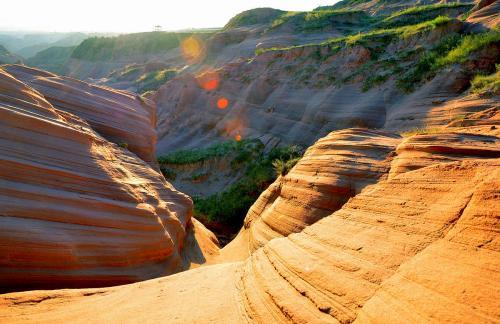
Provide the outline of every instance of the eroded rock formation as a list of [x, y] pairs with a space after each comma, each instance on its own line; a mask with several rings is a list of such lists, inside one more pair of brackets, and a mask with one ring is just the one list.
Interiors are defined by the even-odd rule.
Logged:
[[304, 156], [288, 174], [280, 177], [264, 192], [250, 209], [245, 219], [244, 227], [233, 241], [221, 251], [221, 257], [226, 260], [233, 258], [243, 260], [252, 252], [263, 246], [272, 239], [285, 236], [302, 231], [306, 227], [337, 210], [348, 200], [357, 194], [366, 186], [377, 182], [385, 177], [389, 171], [392, 154], [401, 139], [398, 135], [394, 135], [386, 132], [362, 129], [349, 129], [334, 132], [321, 139], [308, 149]]
[[135, 94], [106, 87], [98, 86], [74, 79], [53, 74], [48, 72], [19, 65], [8, 65], [2, 67], [6, 72], [40, 92], [53, 106], [59, 110], [65, 111], [80, 117], [88, 122], [93, 129], [110, 141], [126, 147], [151, 165], [156, 163], [155, 149], [156, 143], [156, 133], [154, 128], [156, 124], [156, 116], [154, 103]]
[[[489, 159], [439, 164], [399, 175], [357, 195], [338, 211], [310, 226], [300, 233], [271, 241], [245, 261], [205, 267], [168, 277], [121, 287], [94, 290], [44, 291], [1, 295], [0, 318], [6, 321], [30, 322], [81, 321], [131, 321], [131, 314], [140, 314], [142, 322], [157, 322], [168, 318], [169, 322], [206, 321], [238, 323], [301, 322], [365, 322], [393, 320], [407, 322], [439, 321], [456, 322], [496, 321], [500, 316], [499, 297], [496, 283], [500, 278], [496, 270], [500, 265], [500, 250], [498, 244], [498, 221], [499, 159]], [[190, 305], [196, 295], [196, 307]]]
[[[0, 69], [0, 196], [0, 291], [35, 288], [88, 287], [128, 283], [173, 273], [182, 269], [182, 263], [189, 264], [190, 256], [180, 256], [188, 227], [192, 226], [192, 201], [188, 196], [177, 191], [158, 173], [134, 154], [108, 141], [93, 130], [91, 124], [67, 111], [86, 109], [90, 99], [98, 95], [77, 96], [83, 92], [67, 85], [82, 86], [87, 90], [114, 94], [111, 90], [96, 88], [70, 80], [62, 80], [52, 75], [40, 75], [30, 81], [56, 98], [54, 94], [68, 91], [67, 98], [63, 96], [58, 103], [67, 107], [66, 111], [55, 108], [42, 94], [13, 77], [5, 69]], [[117, 103], [126, 95], [119, 93], [107, 99], [111, 105], [102, 104], [99, 109], [110, 109], [110, 116], [116, 115], [118, 108], [131, 110], [130, 118], [140, 125], [141, 118], [135, 119], [132, 107]], [[92, 124], [106, 123], [96, 117], [105, 115], [102, 111], [95, 114], [82, 111], [82, 115], [91, 116]], [[52, 93], [42, 84], [55, 84]], [[205, 253], [199, 252], [194, 263], [199, 262]], [[20, 67], [7, 67], [19, 73]], [[82, 104], [73, 107], [78, 101]]]

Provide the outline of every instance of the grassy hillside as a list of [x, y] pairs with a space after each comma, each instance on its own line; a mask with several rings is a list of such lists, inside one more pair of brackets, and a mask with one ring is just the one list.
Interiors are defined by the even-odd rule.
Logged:
[[107, 61], [135, 55], [154, 54], [170, 50], [178, 47], [182, 39], [195, 35], [200, 38], [205, 39], [214, 33], [212, 32], [198, 32], [194, 33], [190, 32], [177, 33], [163, 32], [151, 32], [147, 33], [141, 33], [121, 35], [116, 37], [93, 37], [85, 40], [80, 45], [76, 47], [72, 54], [72, 58], [80, 59], [90, 61]]
[[70, 57], [76, 47], [75, 46], [67, 47], [57, 47], [51, 47], [42, 51], [38, 52], [35, 56], [27, 60], [26, 64], [31, 66], [36, 67], [58, 74], [65, 74], [65, 64]]
[[7, 50], [4, 46], [0, 45], [0, 64], [6, 64], [17, 63], [21, 61], [20, 58], [14, 55]]
[[285, 11], [269, 8], [258, 8], [256, 9], [248, 10], [241, 13], [232, 18], [224, 27], [225, 30], [241, 27], [245, 27], [260, 24], [270, 24], [276, 19], [283, 15]]

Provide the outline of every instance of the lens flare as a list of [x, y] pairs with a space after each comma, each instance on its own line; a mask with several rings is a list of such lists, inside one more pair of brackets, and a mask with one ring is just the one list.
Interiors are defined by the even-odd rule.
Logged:
[[227, 108], [229, 104], [228, 98], [222, 97], [218, 99], [217, 104], [217, 108], [222, 110]]
[[195, 64], [200, 62], [204, 59], [205, 55], [205, 49], [204, 45], [201, 40], [193, 36], [184, 39], [181, 43], [181, 49], [182, 55], [186, 61], [190, 64]]
[[216, 90], [219, 86], [219, 76], [217, 72], [215, 71], [208, 71], [196, 77], [197, 81], [201, 88], [208, 91], [212, 91]]

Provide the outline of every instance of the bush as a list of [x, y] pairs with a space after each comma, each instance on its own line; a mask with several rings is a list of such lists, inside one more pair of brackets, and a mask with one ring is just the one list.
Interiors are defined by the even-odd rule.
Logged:
[[285, 176], [295, 165], [300, 159], [300, 157], [296, 157], [298, 158], [293, 158], [289, 160], [285, 160], [279, 159], [274, 160], [272, 164], [276, 173], [277, 176]]
[[253, 158], [247, 167], [244, 175], [242, 179], [231, 186], [225, 191], [206, 198], [194, 197], [195, 211], [195, 215], [202, 219], [205, 218], [211, 221], [221, 222], [236, 228], [240, 227], [248, 210], [261, 194], [277, 177], [273, 165], [275, 161], [279, 160], [284, 162], [288, 171], [299, 160], [302, 153], [300, 148], [292, 145], [273, 149], [267, 154], [261, 154], [257, 158]]

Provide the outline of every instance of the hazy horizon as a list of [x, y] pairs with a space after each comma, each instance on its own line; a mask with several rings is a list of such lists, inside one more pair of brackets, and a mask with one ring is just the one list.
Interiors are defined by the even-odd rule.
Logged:
[[35, 0], [27, 0], [22, 2], [9, 2], [2, 5], [3, 11], [9, 14], [3, 16], [0, 25], [0, 30], [14, 32], [80, 32], [123, 33], [153, 31], [155, 25], [160, 25], [164, 31], [174, 30], [222, 27], [235, 15], [245, 10], [262, 7], [270, 7], [285, 10], [301, 11], [310, 10], [321, 5], [332, 5], [340, 0], [319, 0], [311, 1], [305, 4], [300, 0], [254, 0], [250, 1], [236, 0], [217, 0], [202, 2], [192, 0], [176, 1], [166, 1], [159, 3], [153, 0], [133, 1], [124, 1], [112, 0], [106, 1], [88, 0], [81, 6], [68, 5], [68, 1], [58, 0], [39, 1]]

